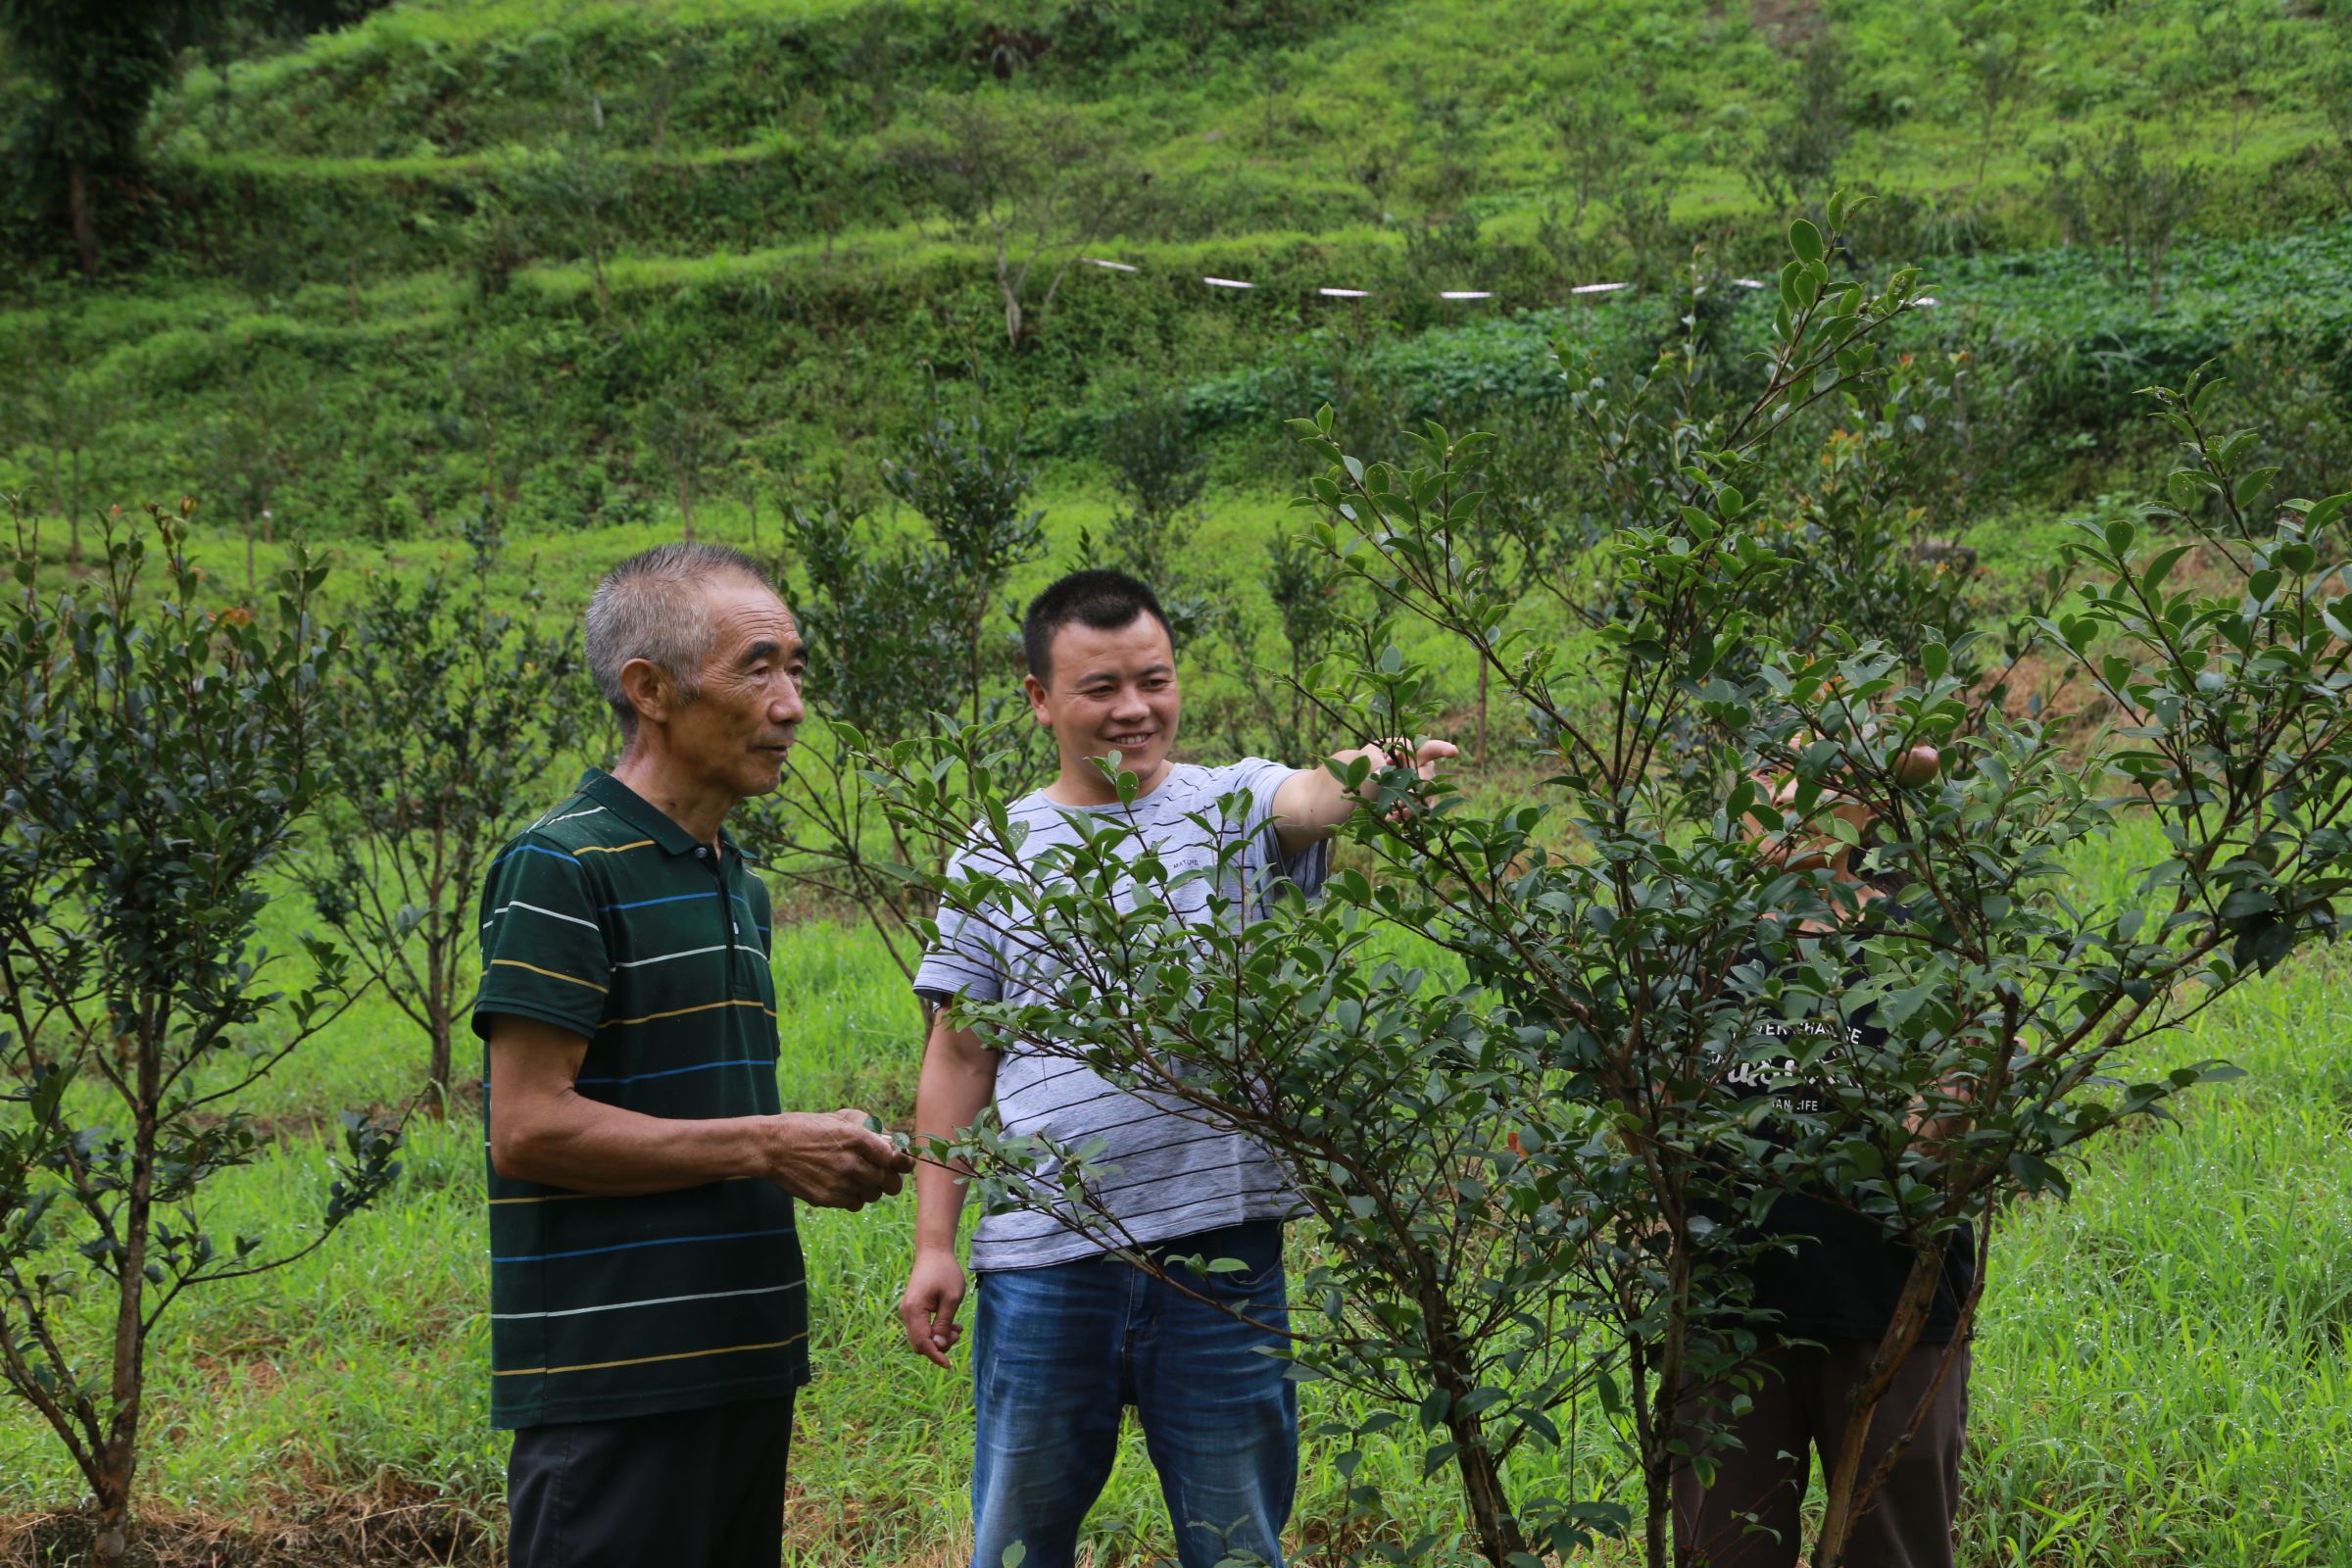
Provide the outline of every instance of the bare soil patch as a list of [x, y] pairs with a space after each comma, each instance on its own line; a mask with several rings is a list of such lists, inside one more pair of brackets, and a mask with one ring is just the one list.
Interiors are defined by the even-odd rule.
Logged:
[[[141, 1510], [128, 1558], [132, 1568], [409, 1568], [416, 1564], [446, 1568], [501, 1568], [504, 1545], [493, 1523], [460, 1500], [388, 1477], [362, 1492], [308, 1495], [286, 1516], [220, 1518], [197, 1510], [151, 1505]], [[0, 1568], [78, 1568], [93, 1561], [91, 1522], [78, 1512], [48, 1512], [0, 1518]]]

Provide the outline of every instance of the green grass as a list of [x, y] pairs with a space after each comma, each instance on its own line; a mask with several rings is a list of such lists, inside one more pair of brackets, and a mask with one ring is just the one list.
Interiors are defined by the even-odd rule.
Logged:
[[[2142, 1055], [2147, 1066], [2222, 1054], [2247, 1070], [2242, 1082], [2197, 1090], [2177, 1127], [2128, 1132], [2084, 1169], [2072, 1202], [2039, 1201], [2011, 1214], [1996, 1236], [1972, 1394], [1962, 1561], [2034, 1568], [2330, 1564], [2352, 1559], [2352, 1411], [2344, 1337], [2352, 1318], [2352, 1197], [2343, 1178], [2352, 1111], [2352, 962], [2322, 952], [2247, 988]], [[391, 1484], [496, 1524], [505, 1443], [485, 1422], [486, 1296], [478, 1126], [464, 1117], [415, 1128], [401, 1186], [318, 1254], [266, 1280], [189, 1298], [159, 1336], [144, 1494], [152, 1502], [251, 1526]], [[815, 1568], [951, 1563], [968, 1537], [969, 1383], [904, 1350], [892, 1312], [910, 1251], [910, 1201], [859, 1214], [806, 1213], [819, 1380], [805, 1397], [794, 1452], [790, 1561]], [[804, 925], [778, 941], [786, 1104], [906, 1112], [919, 1045], [916, 1012], [897, 972], [865, 932]], [[282, 1071], [259, 1104], [284, 1114], [399, 1096], [419, 1069], [421, 1048], [379, 999], [365, 1004]], [[323, 1150], [298, 1136], [270, 1159], [221, 1183], [218, 1222], [291, 1239], [323, 1201]], [[71, 1505], [79, 1492], [46, 1435], [14, 1407], [0, 1413], [0, 1513]], [[1133, 1430], [1093, 1525], [1104, 1561], [1132, 1561], [1166, 1540], [1156, 1489]], [[1421, 1480], [1416, 1455], [1376, 1445], [1368, 1474], [1399, 1520], [1453, 1518], [1446, 1479]], [[1514, 1469], [1522, 1487], [1609, 1488], [1620, 1473], [1606, 1431], [1586, 1420], [1574, 1460], [1535, 1454]], [[1305, 1455], [1297, 1527], [1315, 1538], [1342, 1508], [1331, 1448], [1317, 1444]], [[2116, 886], [2148, 842], [2129, 833], [2102, 843], [2082, 869], [2087, 884]], [[1309, 1418], [1354, 1409], [1347, 1397], [1310, 1385]], [[272, 924], [298, 925], [301, 912], [281, 905]]]

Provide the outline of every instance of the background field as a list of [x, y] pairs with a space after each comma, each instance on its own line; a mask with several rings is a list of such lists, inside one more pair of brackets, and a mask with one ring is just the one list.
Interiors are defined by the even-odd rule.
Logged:
[[[1120, 527], [1118, 416], [1140, 401], [1171, 401], [1209, 477], [1171, 563], [1240, 609], [1242, 655], [1278, 655], [1266, 562], [1300, 473], [1278, 423], [1328, 401], [1370, 455], [1413, 416], [1501, 426], [1519, 451], [1543, 451], [1569, 374], [1642, 365], [1697, 310], [1735, 346], [1764, 332], [1764, 307], [1733, 280], [1775, 264], [1784, 221], [1839, 187], [1877, 192], [1839, 264], [1869, 277], [1917, 263], [1939, 303], [1905, 325], [1908, 353], [1965, 360], [1974, 398], [1951, 486], [1921, 516], [1978, 551], [1975, 600], [1993, 621], [2049, 561], [2061, 518], [2124, 514], [2155, 493], [2167, 458], [2135, 389], [2218, 361], [2306, 495], [2352, 484], [2352, 15], [2339, 0], [1638, 3], [1634, 0], [405, 0], [312, 37], [262, 8], [199, 44], [141, 125], [142, 176], [105, 190], [102, 273], [78, 277], [50, 187], [19, 170], [0, 193], [0, 492], [20, 494], [52, 589], [80, 579], [104, 504], [201, 495], [210, 592], [233, 601], [297, 539], [328, 551], [339, 608], [462, 551], [468, 524], [504, 530], [499, 595], [568, 615], [614, 559], [683, 526], [775, 555], [779, 512], [828, 497], [916, 532], [881, 491], [878, 466], [934, 414], [973, 415], [1032, 471], [1050, 548], [1007, 586], [1013, 598]], [[2005, 1217], [1983, 1312], [1962, 1529], [1972, 1565], [2352, 1563], [2352, 966], [2328, 952], [2206, 1013], [2158, 1059], [2227, 1056], [2248, 1072], [2108, 1157], [2074, 1197]], [[164, 1331], [144, 1494], [158, 1550], [175, 1561], [495, 1560], [505, 1442], [486, 1428], [481, 1134], [463, 1115], [415, 1126], [402, 1184], [320, 1254], [256, 1285], [190, 1299]], [[792, 1561], [822, 1566], [955, 1564], [967, 1533], [968, 1386], [904, 1351], [893, 1319], [912, 1216], [906, 1201], [863, 1216], [807, 1216], [820, 1378], [804, 1402], [790, 1526]], [[919, 1046], [914, 1008], [876, 940], [782, 887], [803, 921], [778, 936], [787, 1103], [907, 1114]], [[297, 1229], [323, 1192], [322, 1106], [405, 1102], [421, 1074], [422, 1040], [375, 997], [266, 1086], [281, 1147], [227, 1184], [229, 1210], [266, 1235]], [[1087, 237], [1050, 228], [1048, 269], [1083, 250], [1139, 270], [1074, 269], [1021, 345], [1008, 341], [993, 248], [943, 144], [977, 124], [1008, 137], [1006, 159], [1130, 173], [1144, 194]], [[2156, 280], [2112, 225], [2130, 194], [2065, 184], [2126, 126], [2156, 170], [2195, 169], [2192, 200]], [[28, 1559], [80, 1489], [32, 1419], [0, 1409], [0, 1554]], [[1144, 1560], [1166, 1530], [1137, 1445], [1096, 1515], [1096, 1562]], [[1375, 1457], [1398, 1517], [1451, 1517], [1446, 1490], [1395, 1450]], [[1586, 1411], [1558, 1482], [1585, 1493], [1623, 1484], [1604, 1426]], [[1324, 1545], [1341, 1489], [1323, 1448], [1308, 1451], [1298, 1541]], [[2117, 888], [2147, 849], [2120, 838], [2080, 868], [2086, 894]], [[1520, 787], [1509, 719], [1482, 789]], [[0, 34], [0, 100], [31, 90]], [[280, 941], [312, 920], [291, 893], [271, 914]]]

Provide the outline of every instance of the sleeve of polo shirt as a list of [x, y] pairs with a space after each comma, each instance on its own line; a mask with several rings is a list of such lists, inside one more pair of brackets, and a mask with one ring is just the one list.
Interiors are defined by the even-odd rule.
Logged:
[[[989, 1002], [1002, 1000], [1006, 976], [1003, 936], [985, 906], [978, 914], [943, 906], [936, 914], [940, 940], [926, 952], [912, 983], [916, 994], [941, 1004], [961, 995]], [[960, 854], [950, 861], [950, 875], [961, 875], [965, 865]]]
[[1249, 791], [1250, 798], [1249, 812], [1239, 826], [1245, 836], [1262, 835], [1267, 863], [1277, 875], [1292, 882], [1310, 897], [1320, 891], [1329, 877], [1333, 839], [1327, 835], [1295, 855], [1285, 854], [1273, 825], [1273, 802], [1278, 789], [1298, 769], [1262, 758], [1248, 758], [1222, 770], [1219, 794]]
[[601, 1027], [612, 977], [611, 959], [586, 872], [575, 855], [527, 835], [509, 846], [490, 870], [482, 906], [482, 980], [471, 1017], [476, 1033], [487, 1040], [493, 1016], [504, 1014], [533, 1018], [592, 1039]]

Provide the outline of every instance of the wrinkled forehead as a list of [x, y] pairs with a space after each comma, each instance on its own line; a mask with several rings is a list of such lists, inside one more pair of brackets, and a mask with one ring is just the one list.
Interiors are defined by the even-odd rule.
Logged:
[[711, 656], [728, 660], [753, 647], [770, 647], [779, 652], [798, 655], [803, 649], [803, 638], [797, 620], [778, 595], [767, 585], [738, 577], [717, 580], [706, 586], [703, 607], [711, 629]]

